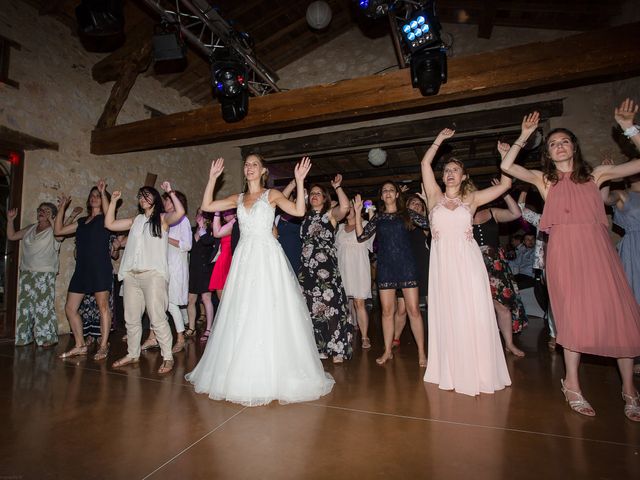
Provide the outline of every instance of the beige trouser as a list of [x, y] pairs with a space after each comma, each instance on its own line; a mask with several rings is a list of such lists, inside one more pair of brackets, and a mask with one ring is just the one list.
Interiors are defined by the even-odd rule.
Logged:
[[123, 299], [128, 348], [128, 357], [137, 359], [140, 355], [140, 347], [142, 332], [142, 316], [146, 308], [150, 321], [151, 329], [155, 332], [162, 356], [164, 360], [172, 360], [172, 335], [166, 314], [168, 303], [167, 280], [158, 272], [154, 270], [138, 273], [126, 272], [123, 281]]

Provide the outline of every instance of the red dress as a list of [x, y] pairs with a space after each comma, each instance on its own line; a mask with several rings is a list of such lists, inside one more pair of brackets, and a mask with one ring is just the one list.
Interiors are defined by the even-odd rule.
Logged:
[[570, 179], [570, 174], [560, 174], [560, 181], [550, 187], [539, 228], [549, 233], [546, 270], [551, 305], [557, 326], [557, 342], [572, 351], [618, 358], [634, 357], [640, 355], [640, 308], [629, 285], [620, 260], [610, 240], [603, 202], [596, 184], [592, 181], [583, 184], [575, 183]]
[[209, 289], [210, 291], [223, 289], [230, 269], [232, 257], [231, 244], [231, 234], [222, 238], [220, 244], [220, 253], [215, 263], [209, 285]]

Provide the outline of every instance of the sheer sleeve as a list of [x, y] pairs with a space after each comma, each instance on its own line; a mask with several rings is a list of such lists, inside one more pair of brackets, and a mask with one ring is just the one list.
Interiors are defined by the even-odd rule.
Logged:
[[522, 218], [533, 226], [538, 227], [540, 222], [541, 214], [535, 212], [531, 210], [522, 204], [518, 204], [522, 212]]
[[376, 214], [366, 225], [363, 226], [363, 231], [362, 235], [357, 236], [358, 243], [361, 243], [372, 237], [376, 232], [376, 227], [378, 218]]
[[429, 229], [429, 222], [427, 217], [417, 213], [411, 210], [408, 210], [408, 211], [410, 218], [414, 224], [415, 225], [419, 228], [420, 228], [424, 230]]

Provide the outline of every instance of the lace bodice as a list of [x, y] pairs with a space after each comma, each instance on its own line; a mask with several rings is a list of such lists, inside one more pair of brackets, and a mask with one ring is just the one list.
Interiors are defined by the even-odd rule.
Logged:
[[265, 190], [255, 202], [250, 209], [246, 209], [244, 205], [244, 194], [240, 194], [238, 201], [237, 214], [241, 235], [241, 239], [247, 236], [261, 236], [274, 240], [272, 230], [275, 213], [275, 208], [271, 206], [268, 200], [268, 194], [269, 190]]
[[439, 241], [445, 239], [456, 240], [463, 239], [469, 241], [473, 241], [472, 215], [470, 209], [469, 204], [464, 203], [458, 198], [450, 199], [443, 195], [438, 203], [434, 206], [429, 215], [432, 237], [434, 241]]

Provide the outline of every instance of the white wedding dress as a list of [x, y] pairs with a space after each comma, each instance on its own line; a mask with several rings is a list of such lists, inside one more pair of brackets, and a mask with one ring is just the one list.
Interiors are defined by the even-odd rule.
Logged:
[[197, 393], [207, 393], [213, 400], [226, 400], [248, 406], [265, 405], [277, 399], [281, 404], [314, 400], [330, 392], [334, 384], [333, 377], [324, 371], [318, 355], [310, 316], [296, 277], [279, 243], [272, 234], [275, 209], [269, 203], [267, 189], [249, 210], [244, 209], [242, 194], [238, 201], [237, 215], [242, 235], [233, 254], [232, 262], [215, 320], [211, 336], [201, 359], [193, 371], [185, 378], [194, 385]]

